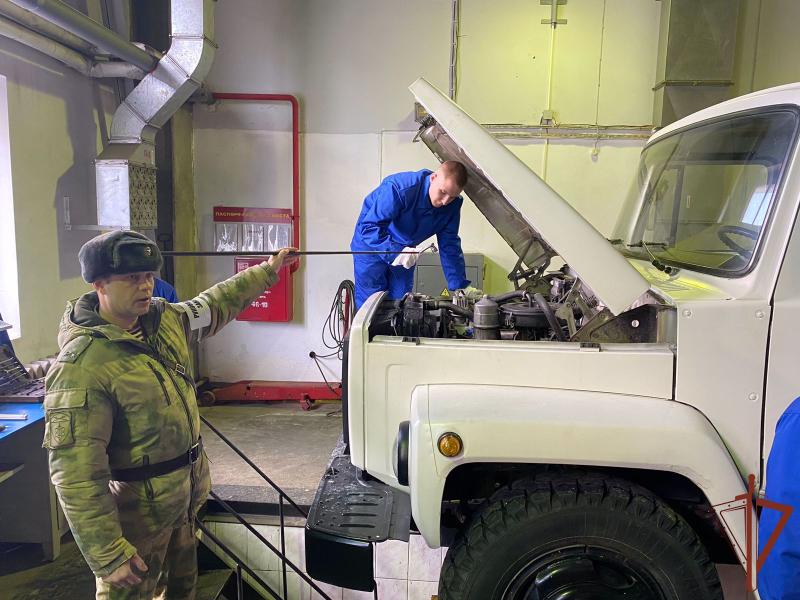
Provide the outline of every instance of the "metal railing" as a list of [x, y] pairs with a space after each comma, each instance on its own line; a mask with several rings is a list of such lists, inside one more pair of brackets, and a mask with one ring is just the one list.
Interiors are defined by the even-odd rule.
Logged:
[[[285, 501], [306, 519], [308, 513], [286, 494], [282, 489], [231, 441], [215, 427], [204, 417], [200, 416], [201, 421], [240, 457], [279, 495], [280, 550], [271, 543], [249, 523], [245, 520], [243, 516], [211, 490], [210, 495], [224, 510], [230, 514], [262, 543], [280, 558], [282, 566], [282, 588], [285, 595], [287, 592], [287, 565], [292, 570], [325, 600], [332, 600], [311, 578], [296, 565], [286, 557], [285, 526]], [[231, 550], [226, 546], [202, 524], [198, 520], [198, 527], [221, 549], [237, 563], [237, 600], [242, 600], [242, 569], [253, 578], [278, 600], [287, 600], [285, 596], [278, 594]]]

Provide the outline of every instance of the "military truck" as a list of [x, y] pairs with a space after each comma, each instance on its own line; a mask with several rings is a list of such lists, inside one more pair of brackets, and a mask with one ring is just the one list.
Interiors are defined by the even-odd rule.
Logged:
[[746, 530], [748, 478], [754, 474], [756, 491], [765, 489], [764, 468], [778, 417], [800, 391], [795, 342], [800, 332], [800, 172], [796, 155], [800, 106], [800, 83], [762, 91], [707, 108], [655, 132], [647, 143], [612, 238], [606, 239], [508, 149], [433, 86], [421, 79], [409, 87], [421, 108], [419, 137], [439, 160], [463, 161], [470, 175], [464, 192], [519, 257], [509, 276], [516, 290], [495, 297], [458, 294], [446, 299], [412, 295], [395, 302], [375, 293], [356, 315], [349, 334], [344, 371], [344, 435], [321, 482], [306, 527], [307, 571], [318, 580], [365, 591], [373, 589], [373, 544], [419, 532], [430, 547], [449, 546], [439, 582], [440, 600], [615, 598], [699, 600], [723, 598], [715, 563], [754, 563], [754, 535]]

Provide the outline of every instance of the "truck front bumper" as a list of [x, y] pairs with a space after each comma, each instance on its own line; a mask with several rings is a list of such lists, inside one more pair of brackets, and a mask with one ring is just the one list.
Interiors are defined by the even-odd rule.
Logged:
[[408, 495], [376, 480], [371, 480], [352, 464], [344, 443], [340, 438], [331, 456], [330, 462], [322, 478], [308, 516], [305, 533], [306, 571], [314, 579], [344, 588], [366, 591], [374, 591], [374, 578], [373, 543], [393, 539], [408, 540], [410, 531], [410, 499]]

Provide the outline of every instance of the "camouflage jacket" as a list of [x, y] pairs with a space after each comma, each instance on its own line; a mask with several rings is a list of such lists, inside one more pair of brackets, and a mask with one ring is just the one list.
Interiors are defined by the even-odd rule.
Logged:
[[217, 332], [279, 278], [271, 268], [261, 264], [248, 269], [212, 287], [188, 302], [172, 304], [154, 297], [149, 312], [140, 319], [146, 339], [144, 343], [124, 330], [101, 319], [97, 313], [98, 297], [93, 291], [68, 304], [59, 329], [60, 357], [47, 375], [45, 405], [46, 423], [43, 447], [48, 449], [51, 478], [74, 536], [91, 570], [99, 577], [109, 574], [137, 552], [131, 541], [194, 518], [210, 491], [209, 465], [204, 452], [194, 465], [142, 481], [121, 482], [111, 480], [111, 470], [167, 461], [185, 452], [199, 439], [200, 425], [190, 357], [190, 344]]

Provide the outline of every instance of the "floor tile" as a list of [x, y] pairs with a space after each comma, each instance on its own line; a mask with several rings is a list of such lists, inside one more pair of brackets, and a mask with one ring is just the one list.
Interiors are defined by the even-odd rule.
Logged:
[[375, 574], [376, 578], [387, 579], [399, 579], [406, 580], [408, 577], [408, 567], [409, 547], [408, 543], [397, 540], [390, 540], [375, 544]]
[[376, 579], [378, 591], [378, 596], [380, 600], [408, 600], [408, 581], [404, 579], [382, 579]]
[[430, 600], [433, 595], [437, 594], [438, 588], [438, 582], [422, 581], [415, 581], [409, 581], [408, 596], [408, 600]]
[[216, 523], [216, 535], [220, 540], [226, 546], [243, 560], [247, 560], [247, 532], [243, 526], [237, 523], [220, 523]]
[[[276, 554], [251, 532], [247, 531], [247, 540], [248, 566], [253, 569], [266, 571], [280, 569], [280, 562]], [[254, 527], [258, 533], [264, 537], [277, 548], [279, 548], [278, 528], [273, 526], [255, 525]]]
[[[343, 596], [343, 589], [332, 585], [321, 582], [315, 581], [316, 584], [333, 600], [342, 600]], [[322, 598], [315, 590], [311, 590], [310, 594], [311, 600], [318, 600]]]
[[421, 535], [411, 535], [409, 542], [409, 552], [408, 579], [412, 581], [425, 581], [434, 582], [438, 581], [441, 567], [441, 548], [430, 549]]

